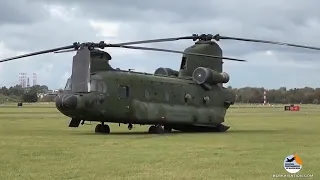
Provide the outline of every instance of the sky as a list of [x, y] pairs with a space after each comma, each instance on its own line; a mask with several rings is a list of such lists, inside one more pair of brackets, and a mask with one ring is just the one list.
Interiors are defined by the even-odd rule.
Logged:
[[[320, 13], [319, 9], [320, 1], [314, 0], [303, 1], [299, 0], [270, 0], [266, 1], [246, 0], [200, 0], [196, 1], [186, 0], [165, 0], [157, 1], [137, 0], [133, 1], [123, 0], [98, 0], [94, 2], [82, 0], [17, 0], [13, 1], [2, 0], [0, 8], [0, 59], [29, 52], [70, 45], [74, 42], [98, 42], [102, 40], [108, 43], [116, 43], [129, 41], [192, 35], [193, 34], [219, 34], [223, 36], [228, 36], [269, 40], [320, 47]], [[224, 71], [230, 75], [230, 80], [227, 85], [238, 88], [247, 86], [256, 87], [273, 88], [286, 87], [290, 88], [311, 87], [320, 87], [320, 51], [273, 45], [227, 40], [221, 40], [217, 43], [223, 48], [223, 56], [244, 59], [248, 61], [244, 63], [224, 60]], [[0, 86], [11, 86], [18, 83], [19, 73], [27, 73], [32, 85], [32, 73], [37, 73], [37, 84], [47, 84], [51, 89], [63, 88], [71, 73], [72, 57], [76, 52], [58, 54], [47, 54], [6, 62], [0, 64]], [[112, 48], [103, 49], [113, 55], [110, 63], [114, 68], [127, 69], [152, 73], [159, 67], [166, 67], [178, 70], [180, 65], [181, 54]], [[164, 48], [182, 51], [195, 43], [191, 40], [182, 40], [173, 42], [146, 44], [142, 46]]]

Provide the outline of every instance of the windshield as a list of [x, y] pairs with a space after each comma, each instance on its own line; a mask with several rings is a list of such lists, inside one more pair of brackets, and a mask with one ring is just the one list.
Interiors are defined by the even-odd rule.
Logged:
[[[106, 87], [105, 86], [103, 83], [96, 80], [91, 80], [90, 83], [90, 90], [93, 91], [104, 92]], [[71, 78], [68, 78], [67, 82], [65, 86], [64, 90], [70, 90], [71, 92]]]
[[95, 80], [91, 80], [90, 83], [90, 91], [94, 91], [93, 92], [97, 91], [97, 81]]
[[71, 78], [68, 78], [67, 82], [65, 86], [64, 90], [71, 90]]
[[106, 84], [102, 81], [92, 79], [90, 82], [90, 91], [93, 92], [106, 93], [107, 89]]

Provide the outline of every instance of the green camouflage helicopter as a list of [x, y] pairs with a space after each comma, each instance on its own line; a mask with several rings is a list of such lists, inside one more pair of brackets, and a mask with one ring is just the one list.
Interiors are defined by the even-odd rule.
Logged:
[[[222, 57], [222, 48], [215, 42], [224, 39], [265, 43], [320, 50], [320, 48], [269, 41], [239, 38], [207, 34], [198, 35], [194, 34], [190, 36], [159, 39], [112, 44], [107, 44], [102, 41], [98, 43], [89, 42], [81, 43], [76, 42], [71, 45], [32, 53], [0, 60], [0, 63], [20, 58], [53, 52], [57, 53], [77, 51], [76, 55], [73, 57], [72, 74], [67, 83], [64, 92], [57, 95], [55, 99], [56, 108], [63, 114], [71, 118], [69, 127], [77, 127], [87, 121], [101, 122], [95, 128], [95, 133], [110, 133], [110, 128], [106, 123], [128, 124], [128, 129], [132, 130], [133, 124], [150, 125], [149, 133], [161, 133], [176, 130], [186, 132], [206, 132], [210, 131], [219, 132], [226, 132], [230, 128], [223, 124], [227, 110], [235, 101], [235, 95], [221, 84], [229, 82], [229, 75], [222, 71], [223, 63], [222, 59], [237, 61], [246, 61], [239, 59]], [[179, 72], [169, 68], [159, 68], [152, 74], [115, 69], [110, 66], [109, 62], [111, 58], [110, 54], [104, 51], [97, 50], [112, 47], [178, 53], [183, 54]], [[129, 45], [181, 40], [183, 39], [192, 39], [196, 43], [182, 51], [134, 46]]]

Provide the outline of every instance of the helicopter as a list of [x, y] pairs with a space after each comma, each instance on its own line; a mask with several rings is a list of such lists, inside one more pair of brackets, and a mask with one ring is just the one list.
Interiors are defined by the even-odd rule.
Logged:
[[[93, 42], [87, 42], [83, 43], [75, 42], [71, 45], [35, 52], [0, 60], [0, 63], [26, 57], [49, 53], [61, 53], [77, 51], [73, 57], [71, 77], [67, 81], [63, 92], [58, 94], [55, 99], [56, 108], [64, 115], [71, 118], [69, 127], [77, 127], [87, 121], [99, 122], [95, 128], [95, 133], [109, 134], [111, 131], [108, 123], [128, 124], [128, 129], [131, 130], [135, 124], [140, 125], [150, 125], [148, 132], [152, 134], [166, 133], [175, 130], [185, 132], [226, 132], [230, 127], [223, 124], [228, 108], [235, 103], [236, 95], [222, 85], [230, 80], [229, 74], [223, 71], [223, 60], [246, 62], [245, 60], [221, 56], [223, 52], [217, 42], [222, 39], [264, 43], [318, 50], [320, 48], [272, 41], [232, 37], [208, 34], [194, 34], [190, 36], [146, 40], [112, 44], [108, 44], [103, 41], [97, 43]], [[153, 73], [136, 72], [129, 70], [114, 69], [109, 63], [112, 58], [110, 54], [102, 49], [110, 47], [176, 53], [182, 54], [181, 63], [179, 71], [168, 68], [160, 67]], [[178, 51], [166, 49], [132, 46], [136, 44], [153, 43], [182, 40], [192, 39], [195, 43], [183, 51]]]

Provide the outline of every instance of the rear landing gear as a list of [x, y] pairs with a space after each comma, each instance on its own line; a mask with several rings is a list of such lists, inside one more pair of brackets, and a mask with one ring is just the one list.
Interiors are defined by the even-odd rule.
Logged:
[[130, 123], [128, 126], [128, 128], [130, 131], [133, 127], [134, 126]]
[[164, 132], [167, 133], [171, 133], [172, 132], [172, 128], [168, 126], [164, 126]]
[[98, 124], [95, 129], [95, 133], [105, 134], [109, 134], [110, 132], [110, 127], [108, 125], [102, 124]]
[[164, 128], [163, 130], [162, 126], [156, 125], [158, 126], [150, 126], [148, 133], [153, 134], [159, 134], [164, 133]]

